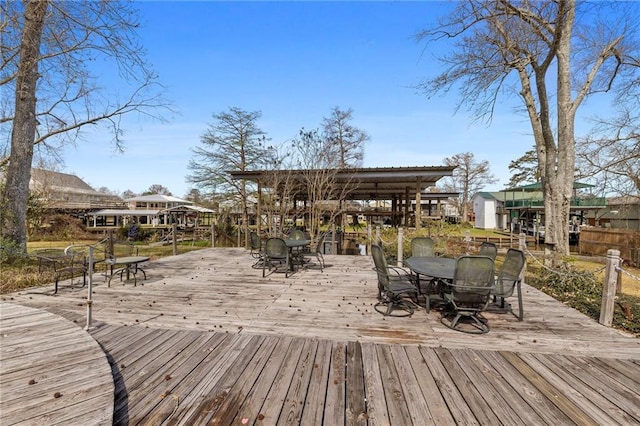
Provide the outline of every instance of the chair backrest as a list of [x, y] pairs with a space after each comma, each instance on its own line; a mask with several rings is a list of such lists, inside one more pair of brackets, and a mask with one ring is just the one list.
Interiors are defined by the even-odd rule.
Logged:
[[288, 255], [288, 249], [284, 240], [280, 238], [273, 237], [266, 240], [265, 246], [265, 255], [269, 258], [277, 258], [285, 259]]
[[428, 237], [416, 237], [411, 240], [411, 256], [418, 257], [434, 257], [434, 243], [432, 239]]
[[305, 235], [303, 231], [296, 229], [294, 229], [290, 231], [287, 237], [288, 239], [293, 240], [304, 240], [306, 239]]
[[255, 232], [251, 231], [253, 232], [250, 232], [250, 248], [253, 250], [260, 250], [261, 248], [261, 241], [259, 235]]
[[497, 296], [505, 298], [513, 295], [515, 285], [520, 280], [520, 276], [525, 264], [525, 254], [520, 250], [509, 248], [506, 254], [505, 260], [499, 270], [494, 293]]
[[490, 257], [477, 255], [466, 255], [458, 258], [456, 262], [452, 292], [455, 300], [465, 305], [480, 305], [488, 303], [494, 287], [495, 277], [495, 271], [494, 262]]
[[376, 244], [372, 244], [371, 248], [371, 252], [374, 262], [375, 269], [378, 276], [378, 285], [380, 290], [383, 290], [389, 287], [389, 274], [387, 262], [383, 251], [382, 247]]
[[491, 257], [494, 261], [497, 255], [497, 247], [494, 243], [488, 242], [483, 242], [480, 247], [479, 253], [480, 254], [478, 255]]

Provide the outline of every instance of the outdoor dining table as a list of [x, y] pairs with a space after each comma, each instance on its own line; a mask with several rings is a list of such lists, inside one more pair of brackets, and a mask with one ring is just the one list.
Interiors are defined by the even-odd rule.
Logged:
[[420, 280], [420, 275], [430, 277], [429, 286], [424, 294], [426, 299], [426, 310], [430, 311], [430, 301], [429, 294], [441, 294], [447, 283], [452, 282], [455, 274], [456, 259], [443, 257], [426, 257], [412, 256], [405, 260], [405, 264], [412, 272], [416, 274], [416, 285], [419, 295], [422, 291]]
[[304, 248], [310, 244], [310, 240], [302, 239], [284, 239], [285, 244], [289, 250], [290, 258], [293, 260], [290, 263], [290, 270], [294, 271], [294, 259], [298, 260]]
[[[110, 274], [107, 280], [109, 288], [112, 278], [117, 275], [120, 275], [121, 280], [124, 273], [126, 273], [126, 280], [130, 280], [130, 275], [133, 274], [135, 286], [137, 284], [136, 275], [138, 271], [142, 272], [145, 280], [146, 278], [146, 274], [143, 269], [139, 267], [139, 264], [150, 260], [149, 256], [124, 256], [122, 257], [117, 257], [110, 259], [106, 259], [105, 262], [110, 268]], [[115, 269], [113, 268], [119, 266], [119, 268]]]

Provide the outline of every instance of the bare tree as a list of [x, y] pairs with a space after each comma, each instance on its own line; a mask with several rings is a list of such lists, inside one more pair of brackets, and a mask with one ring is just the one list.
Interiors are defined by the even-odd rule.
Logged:
[[637, 64], [639, 42], [633, 38], [638, 17], [636, 5], [628, 2], [578, 3], [574, 0], [559, 0], [552, 2], [492, 0], [466, 0], [458, 3], [452, 14], [435, 26], [418, 34], [418, 40], [455, 39], [456, 45], [442, 60], [448, 67], [441, 75], [422, 83], [421, 88], [429, 95], [456, 87], [460, 89], [461, 103], [467, 105], [477, 118], [490, 120], [499, 95], [512, 93], [520, 96], [533, 131], [545, 204], [545, 249], [552, 261], [557, 264], [564, 255], [569, 254], [569, 216], [575, 168], [575, 120], [578, 109], [586, 98], [596, 93], [625, 88]]
[[584, 176], [594, 178], [606, 192], [626, 196], [640, 196], [640, 117], [636, 110], [624, 109], [616, 119], [604, 121], [598, 120], [592, 132], [583, 139], [578, 141], [577, 148], [577, 156], [580, 173]]
[[150, 195], [157, 194], [171, 196], [173, 195], [170, 190], [166, 187], [160, 184], [153, 184], [141, 195]]
[[338, 184], [337, 179], [338, 174], [348, 174], [350, 168], [337, 168], [335, 164], [342, 164], [345, 157], [339, 156], [340, 161], [336, 163], [336, 152], [332, 149], [335, 145], [335, 140], [325, 137], [316, 131], [306, 131], [302, 129], [298, 138], [292, 144], [296, 148], [295, 163], [298, 169], [304, 196], [308, 203], [306, 209], [309, 233], [313, 239], [320, 231], [324, 218], [328, 218], [329, 222], [335, 222], [337, 217], [342, 213], [342, 203], [347, 197], [349, 184]]
[[353, 118], [353, 111], [351, 108], [345, 111], [340, 110], [339, 107], [334, 107], [331, 112], [330, 116], [323, 119], [323, 135], [327, 143], [326, 147], [329, 152], [327, 157], [335, 161], [334, 166], [342, 169], [350, 167], [361, 167], [364, 156], [364, 144], [370, 139], [368, 134], [364, 131], [354, 126], [350, 123]]
[[248, 195], [256, 190], [245, 180], [233, 180], [228, 171], [246, 171], [263, 169], [265, 163], [271, 158], [265, 145], [267, 139], [263, 131], [258, 127], [257, 122], [263, 114], [259, 111], [248, 112], [236, 107], [231, 107], [228, 111], [213, 115], [214, 121], [200, 138], [201, 146], [193, 148], [194, 157], [189, 163], [188, 167], [192, 173], [186, 178], [198, 187], [210, 193], [225, 193], [235, 198], [241, 207], [243, 224], [245, 233], [245, 245], [249, 247], [248, 216]]
[[133, 198], [138, 196], [138, 194], [130, 190], [126, 190], [122, 193], [121, 197], [124, 199], [128, 199]]
[[471, 196], [482, 189], [485, 185], [497, 182], [497, 180], [491, 173], [488, 161], [476, 162], [473, 153], [467, 152], [443, 159], [446, 166], [455, 166], [452, 176], [448, 177], [443, 180], [443, 188], [448, 192], [457, 192], [461, 195], [454, 202], [462, 214], [462, 221], [467, 222], [469, 218]]
[[[16, 93], [14, 98], [4, 98], [0, 106], [0, 144], [10, 140], [10, 148], [2, 146], [0, 165], [6, 172], [6, 184], [2, 200], [2, 234], [26, 250], [26, 229], [25, 218], [29, 193], [29, 182], [35, 147], [44, 150], [56, 148], [65, 143], [74, 143], [81, 138], [81, 130], [86, 126], [107, 123], [118, 148], [122, 148], [120, 120], [123, 115], [134, 112], [151, 115], [160, 107], [166, 107], [160, 97], [156, 77], [144, 59], [144, 50], [138, 45], [136, 34], [138, 26], [136, 11], [127, 3], [102, 1], [56, 2], [43, 0], [21, 2], [3, 1], [0, 5], [2, 20], [2, 38], [0, 42], [0, 59], [2, 63], [0, 82], [3, 91]], [[95, 85], [90, 66], [99, 60], [105, 66], [115, 63], [124, 93], [110, 92]], [[10, 124], [10, 139], [8, 133], [5, 124]]]

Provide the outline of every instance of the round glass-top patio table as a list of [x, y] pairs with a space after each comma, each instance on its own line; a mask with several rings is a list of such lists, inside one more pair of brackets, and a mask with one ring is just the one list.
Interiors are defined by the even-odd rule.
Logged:
[[445, 280], [453, 280], [455, 271], [456, 259], [441, 257], [411, 257], [405, 260], [405, 263], [410, 270], [415, 273], [421, 275], [425, 275], [434, 278], [439, 278]]

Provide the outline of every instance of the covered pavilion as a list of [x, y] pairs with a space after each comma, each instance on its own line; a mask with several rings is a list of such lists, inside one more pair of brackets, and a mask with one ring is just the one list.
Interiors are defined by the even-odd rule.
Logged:
[[[383, 215], [391, 217], [393, 226], [410, 224], [410, 208], [413, 203], [413, 218], [423, 218], [422, 207], [427, 201], [428, 217], [441, 217], [441, 201], [458, 195], [454, 193], [427, 192], [443, 177], [452, 176], [455, 166], [418, 166], [412, 167], [350, 168], [331, 171], [331, 185], [341, 189], [342, 199], [333, 201], [363, 201], [378, 200], [390, 202], [391, 206]], [[327, 170], [258, 170], [254, 171], [229, 171], [233, 179], [241, 179], [256, 182], [258, 190], [257, 214], [260, 218], [262, 207], [262, 191], [268, 189], [277, 194], [282, 194], [281, 181], [277, 176], [287, 175], [287, 184], [295, 186], [294, 194], [297, 200], [306, 202], [311, 199], [310, 193], [313, 189], [307, 185], [309, 175], [327, 173]], [[344, 214], [380, 215], [380, 211], [360, 211], [354, 212], [344, 209]], [[421, 220], [415, 220], [416, 229], [421, 227]]]

